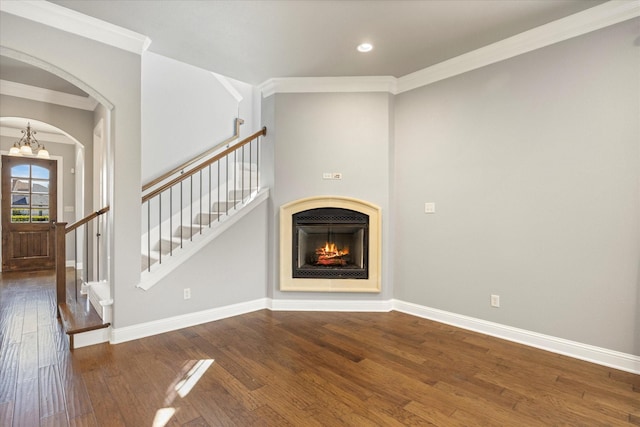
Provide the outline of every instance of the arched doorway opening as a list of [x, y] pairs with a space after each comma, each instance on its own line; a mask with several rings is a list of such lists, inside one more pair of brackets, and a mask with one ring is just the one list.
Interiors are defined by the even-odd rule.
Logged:
[[[6, 155], [16, 138], [11, 138], [11, 133], [17, 133], [29, 123], [38, 131], [39, 140], [45, 143], [53, 158], [57, 157], [60, 181], [57, 208], [57, 221], [70, 224], [107, 205], [111, 199], [112, 177], [109, 166], [111, 146], [110, 129], [112, 105], [88, 85], [63, 70], [29, 55], [2, 47], [0, 51], [2, 90], [3, 115], [13, 117], [1, 117], [0, 128], [3, 132], [0, 149]], [[80, 229], [75, 237], [75, 246], [89, 247], [87, 256], [78, 256], [72, 244], [67, 243], [66, 264], [87, 273], [83, 277], [84, 281], [108, 280], [110, 228], [108, 221], [104, 219], [97, 229]], [[95, 252], [101, 252], [103, 260], [98, 261]], [[94, 150], [94, 144], [99, 144], [98, 149]]]

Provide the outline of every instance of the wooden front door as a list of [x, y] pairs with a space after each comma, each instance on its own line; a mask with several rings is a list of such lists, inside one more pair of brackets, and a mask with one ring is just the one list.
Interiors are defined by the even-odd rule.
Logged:
[[55, 268], [55, 249], [54, 234], [51, 229], [57, 215], [57, 168], [55, 160], [8, 156], [2, 156], [2, 271], [20, 271], [50, 269]]

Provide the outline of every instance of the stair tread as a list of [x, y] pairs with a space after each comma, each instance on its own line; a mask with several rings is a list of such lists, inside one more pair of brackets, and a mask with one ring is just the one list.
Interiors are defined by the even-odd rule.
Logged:
[[90, 305], [88, 310], [81, 305], [73, 303], [60, 303], [58, 306], [58, 311], [66, 334], [70, 335], [109, 327], [111, 323], [103, 323], [102, 320]]

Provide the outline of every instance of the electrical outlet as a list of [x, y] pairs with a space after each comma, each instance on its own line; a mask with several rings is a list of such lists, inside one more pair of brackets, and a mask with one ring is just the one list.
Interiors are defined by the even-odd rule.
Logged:
[[500, 296], [498, 295], [491, 295], [490, 299], [490, 303], [492, 307], [500, 307]]
[[190, 288], [184, 288], [183, 293], [184, 296], [184, 300], [187, 300], [191, 298], [191, 292]]
[[340, 173], [334, 172], [332, 178], [336, 180], [341, 180], [342, 178], [342, 173]]

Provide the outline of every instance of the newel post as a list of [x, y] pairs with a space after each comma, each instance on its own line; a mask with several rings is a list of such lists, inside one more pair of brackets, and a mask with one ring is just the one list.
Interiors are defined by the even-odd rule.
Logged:
[[54, 229], [55, 247], [56, 284], [57, 306], [62, 303], [66, 303], [66, 228], [67, 222], [57, 222]]

